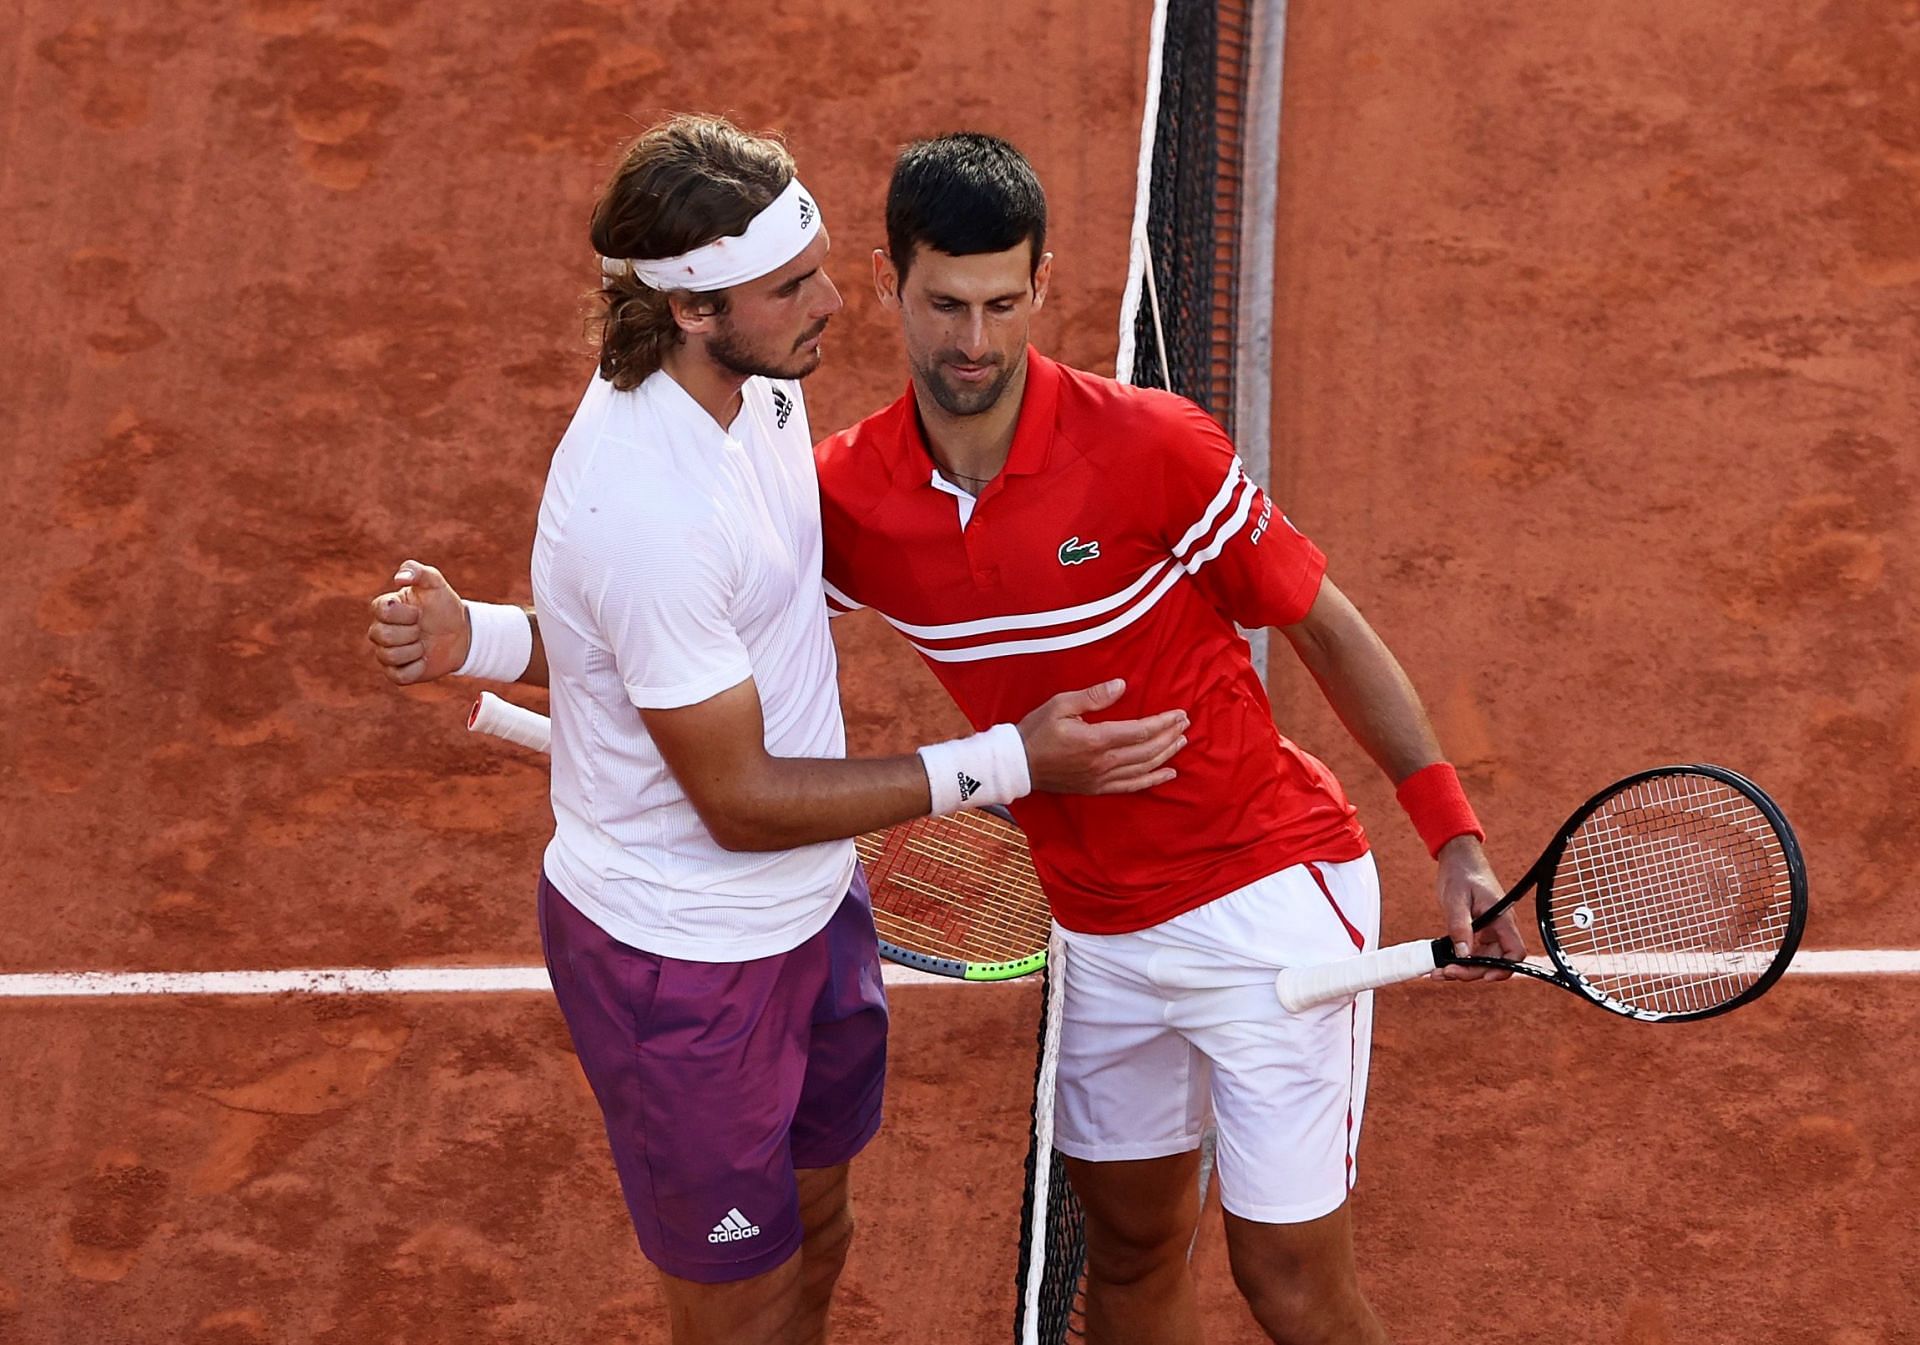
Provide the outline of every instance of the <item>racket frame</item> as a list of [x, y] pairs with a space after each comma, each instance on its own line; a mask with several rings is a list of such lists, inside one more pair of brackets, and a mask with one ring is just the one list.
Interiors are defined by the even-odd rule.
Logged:
[[[879, 933], [875, 922], [880, 956], [896, 964], [931, 974], [965, 981], [992, 982], [1011, 980], [1043, 970], [1048, 962], [1046, 948], [1024, 958], [994, 963], [975, 963], [907, 949], [892, 943]], [[988, 805], [977, 810], [991, 814], [1017, 828], [1018, 824], [1008, 809], [999, 805]]]
[[[1452, 965], [1502, 969], [1551, 983], [1619, 1015], [1649, 1022], [1692, 1022], [1726, 1013], [1760, 996], [1783, 975], [1802, 938], [1807, 910], [1807, 885], [1803, 857], [1796, 837], [1781, 810], [1767, 794], [1745, 776], [1721, 766], [1697, 763], [1661, 766], [1640, 771], [1609, 784], [1576, 809], [1528, 871], [1501, 901], [1476, 918], [1471, 928], [1478, 933], [1517, 903], [1530, 887], [1534, 890], [1536, 919], [1545, 953], [1555, 968], [1552, 972], [1526, 963], [1499, 958], [1455, 955], [1449, 938], [1432, 940], [1436, 968]], [[1578, 827], [1609, 800], [1642, 782], [1678, 774], [1704, 776], [1721, 782], [1742, 795], [1762, 813], [1777, 835], [1787, 867], [1790, 892], [1789, 925], [1768, 969], [1734, 998], [1704, 1009], [1667, 1013], [1638, 1010], [1613, 1001], [1573, 968], [1552, 929], [1552, 879]]]

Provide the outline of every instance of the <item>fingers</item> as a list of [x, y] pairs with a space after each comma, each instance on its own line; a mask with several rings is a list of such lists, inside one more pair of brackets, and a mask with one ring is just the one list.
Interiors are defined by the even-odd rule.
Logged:
[[[1471, 956], [1491, 957], [1514, 961], [1525, 960], [1525, 946], [1511, 915], [1503, 915], [1486, 928], [1471, 935]], [[1438, 979], [1457, 981], [1502, 981], [1511, 979], [1514, 973], [1504, 967], [1448, 966], [1436, 974]]]
[[376, 597], [369, 602], [369, 613], [378, 621], [393, 623], [418, 624], [421, 618], [421, 608], [410, 601], [404, 592], [387, 592]]
[[1522, 960], [1526, 955], [1525, 942], [1511, 914], [1506, 914], [1495, 921], [1481, 933], [1482, 940], [1492, 945], [1492, 955], [1514, 960]]
[[408, 558], [397, 570], [394, 577], [395, 582], [423, 590], [446, 589], [450, 587], [442, 574], [434, 567]]
[[411, 686], [422, 680], [425, 672], [425, 663], [420, 659], [402, 666], [383, 668], [384, 674], [391, 683], [401, 686]]
[[425, 645], [416, 639], [401, 640], [381, 639], [377, 633], [387, 628], [376, 626], [369, 631], [369, 639], [373, 644], [376, 661], [387, 667], [398, 667], [425, 659]]
[[375, 619], [368, 628], [368, 640], [378, 646], [389, 646], [422, 640], [426, 637], [420, 623], [418, 610], [402, 605], [398, 610], [377, 612]]
[[1113, 679], [1102, 684], [1076, 691], [1059, 693], [1048, 700], [1048, 706], [1061, 716], [1077, 716], [1102, 709], [1116, 702], [1125, 689], [1125, 679]]
[[1156, 768], [1186, 746], [1187, 740], [1182, 726], [1175, 722], [1142, 742], [1110, 750], [1096, 759], [1095, 768], [1101, 772], [1111, 771], [1125, 773], [1136, 767]]
[[1177, 772], [1169, 768], [1162, 768], [1143, 775], [1122, 779], [1112, 779], [1104, 780], [1089, 792], [1095, 794], [1116, 794], [1138, 792], [1159, 786], [1176, 778]]
[[1190, 722], [1184, 710], [1171, 710], [1148, 718], [1110, 721], [1078, 726], [1079, 740], [1092, 750], [1111, 749], [1161, 742], [1184, 733]]
[[1469, 902], [1466, 894], [1451, 890], [1441, 897], [1447, 921], [1447, 932], [1456, 956], [1465, 957], [1470, 955], [1473, 940], [1472, 917]]
[[[1498, 957], [1511, 961], [1523, 961], [1526, 956], [1525, 942], [1512, 916], [1508, 914], [1499, 918], [1477, 936], [1477, 950], [1481, 955]], [[1511, 979], [1513, 972], [1499, 969], [1489, 969], [1488, 979], [1499, 980]]]
[[[1440, 901], [1446, 920], [1448, 937], [1455, 956], [1464, 958], [1473, 955], [1474, 936], [1469, 893], [1448, 883], [1440, 893]], [[1451, 981], [1483, 980], [1488, 969], [1450, 964], [1440, 969], [1437, 974], [1440, 979]]]

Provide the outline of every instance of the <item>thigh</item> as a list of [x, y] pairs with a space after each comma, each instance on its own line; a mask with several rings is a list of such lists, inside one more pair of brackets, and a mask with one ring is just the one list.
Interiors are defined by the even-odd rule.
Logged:
[[1208, 1067], [1202, 1055], [1167, 1021], [1165, 998], [1145, 977], [1145, 961], [1152, 950], [1135, 935], [1097, 936], [1067, 934], [1055, 943], [1063, 950], [1055, 967], [1055, 992], [1063, 996], [1053, 1144], [1066, 1156], [1102, 1164], [1161, 1158], [1197, 1150], [1208, 1121]]
[[815, 938], [822, 956], [822, 982], [812, 1006], [806, 1068], [792, 1130], [792, 1160], [800, 1169], [825, 1169], [844, 1165], [866, 1145], [881, 1124], [887, 1057], [888, 1013], [876, 936], [863, 872], [857, 870], [853, 886], [827, 926]]
[[641, 1249], [666, 1275], [707, 1285], [755, 1278], [786, 1262], [799, 1247], [803, 1231], [789, 1135], [804, 1076], [811, 991], [805, 960], [786, 955], [733, 964], [697, 963], [646, 953], [612, 940], [543, 879], [540, 896], [542, 930], [550, 974], [584, 1071], [601, 1106], [611, 1149]]
[[[1256, 1013], [1230, 995], [1213, 999], [1222, 1011], [1209, 1018], [1204, 992], [1182, 1007], [1187, 1038], [1206, 1055], [1211, 1067], [1212, 1105], [1218, 1132], [1218, 1178], [1223, 1208], [1245, 1220], [1275, 1224], [1303, 1223], [1325, 1217], [1342, 1206], [1353, 1184], [1370, 1049], [1372, 995], [1294, 1015], [1280, 1009], [1268, 991]], [[1327, 961], [1376, 946], [1379, 894], [1369, 857], [1347, 863], [1297, 866], [1203, 908], [1189, 933], [1227, 958], [1236, 956], [1271, 965]]]

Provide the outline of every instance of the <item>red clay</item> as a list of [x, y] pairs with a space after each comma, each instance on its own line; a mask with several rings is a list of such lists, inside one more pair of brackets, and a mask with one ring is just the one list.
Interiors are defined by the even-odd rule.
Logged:
[[[823, 434], [898, 392], [898, 345], [865, 283], [890, 149], [905, 136], [971, 125], [1012, 135], [1050, 185], [1059, 263], [1040, 341], [1070, 363], [1109, 365], [1131, 199], [1147, 7], [767, 6], [696, 0], [640, 11], [597, 0], [529, 7], [255, 0], [228, 9], [97, 13], [27, 0], [0, 51], [0, 404], [17, 411], [0, 495], [12, 580], [2, 591], [0, 835], [14, 863], [0, 971], [531, 961], [533, 871], [548, 822], [539, 763], [465, 737], [462, 691], [389, 692], [364, 656], [362, 604], [406, 553], [434, 559], [475, 594], [521, 594], [543, 463], [590, 370], [576, 298], [593, 277], [583, 224], [597, 179], [635, 118], [697, 105], [785, 129], [829, 215], [847, 309], [809, 398]], [[1814, 881], [1813, 947], [1914, 945], [1920, 686], [1912, 667], [1916, 318], [1920, 318], [1920, 13], [1909, 0], [1473, 3], [1293, 0], [1280, 220], [1275, 492], [1409, 665], [1513, 875], [1574, 802], [1616, 774], [1664, 759], [1723, 760], [1774, 790], [1801, 831]], [[663, 1341], [663, 1332], [557, 1012], [533, 997], [11, 1004], [1, 1011], [0, 1342]], [[1399, 1342], [1569, 1340], [1600, 1345], [1889, 1345], [1919, 1338], [1910, 1056], [1887, 1053], [1920, 1029], [1910, 983], [1788, 983], [1731, 1019], [1669, 1031], [1619, 1023], [1541, 988], [1397, 991], [1383, 999], [1359, 1198], [1363, 1274]], [[1031, 1053], [1031, 988], [900, 993], [889, 1124], [856, 1178], [864, 1227], [841, 1306], [841, 1340], [965, 1342], [1005, 1338]], [[1282, 725], [1340, 769], [1380, 845], [1391, 937], [1429, 932], [1428, 864], [1379, 779], [1282, 655], [1274, 693]], [[901, 643], [855, 617], [839, 626], [855, 750], [895, 749], [961, 722]], [[1254, 1341], [1210, 1222], [1199, 1251], [1212, 1342]]]

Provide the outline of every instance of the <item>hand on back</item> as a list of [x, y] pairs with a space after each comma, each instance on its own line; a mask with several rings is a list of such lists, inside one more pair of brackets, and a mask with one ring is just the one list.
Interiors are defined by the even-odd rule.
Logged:
[[1087, 689], [1057, 694], [1026, 716], [1018, 725], [1028, 753], [1030, 778], [1034, 790], [1060, 793], [1101, 794], [1132, 792], [1151, 788], [1174, 778], [1176, 772], [1165, 763], [1185, 745], [1186, 712], [1174, 709], [1148, 718], [1089, 723], [1084, 717], [1115, 704], [1126, 687], [1123, 680], [1116, 679]]
[[398, 685], [413, 685], [437, 679], [457, 671], [466, 660], [471, 638], [466, 613], [459, 596], [436, 568], [408, 559], [398, 569], [393, 580], [403, 586], [371, 599], [368, 639], [388, 679]]

